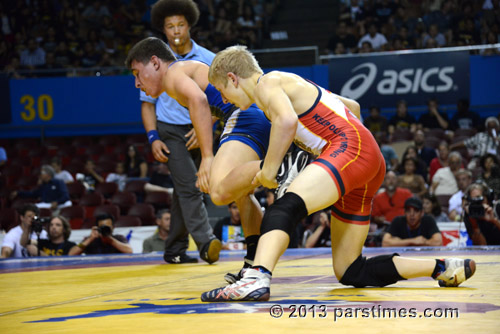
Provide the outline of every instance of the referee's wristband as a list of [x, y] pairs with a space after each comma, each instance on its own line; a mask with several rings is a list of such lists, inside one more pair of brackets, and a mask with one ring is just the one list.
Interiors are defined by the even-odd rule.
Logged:
[[156, 140], [160, 140], [159, 134], [157, 130], [152, 130], [148, 132], [147, 135], [149, 143], [151, 144]]

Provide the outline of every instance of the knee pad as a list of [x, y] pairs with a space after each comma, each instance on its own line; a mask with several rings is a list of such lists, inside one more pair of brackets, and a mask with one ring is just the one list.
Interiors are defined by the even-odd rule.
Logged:
[[301, 220], [307, 216], [307, 210], [304, 201], [297, 195], [294, 193], [288, 192], [270, 206], [265, 212], [261, 226], [261, 235], [272, 230], [281, 230], [287, 233], [291, 237], [298, 223]]
[[377, 256], [368, 259], [360, 255], [348, 268], [339, 282], [345, 285], [352, 285], [355, 287], [360, 288], [368, 286], [373, 286], [380, 287], [393, 284], [400, 280], [404, 280], [397, 271], [392, 259], [395, 256], [399, 256], [399, 254], [395, 253], [394, 254]]

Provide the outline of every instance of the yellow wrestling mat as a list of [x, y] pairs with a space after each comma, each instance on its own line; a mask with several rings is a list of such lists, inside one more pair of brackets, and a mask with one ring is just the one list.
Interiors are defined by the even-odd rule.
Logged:
[[387, 288], [350, 288], [339, 284], [333, 274], [329, 248], [288, 250], [273, 274], [270, 302], [202, 303], [199, 297], [202, 292], [224, 285], [223, 275], [227, 272], [236, 272], [242, 264], [243, 252], [225, 252], [217, 264], [209, 265], [204, 263], [176, 265], [163, 264], [162, 254], [74, 257], [42, 259], [0, 260], [0, 288], [2, 299], [0, 306], [0, 333], [218, 333], [347, 333], [351, 334], [364, 333], [500, 333], [500, 247], [483, 247], [454, 250], [442, 248], [420, 250], [411, 248], [397, 249], [366, 249], [365, 255], [370, 256], [397, 251], [402, 255], [425, 258], [466, 257], [475, 259], [477, 266], [476, 274], [459, 288], [440, 288], [435, 280], [425, 278], [400, 282]]

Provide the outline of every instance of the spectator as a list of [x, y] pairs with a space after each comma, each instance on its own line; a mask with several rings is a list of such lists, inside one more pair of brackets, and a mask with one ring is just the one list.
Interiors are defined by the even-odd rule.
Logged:
[[336, 33], [329, 39], [327, 49], [329, 53], [336, 53], [335, 51], [339, 43], [342, 43], [343, 47], [347, 50], [347, 53], [355, 53], [357, 44], [356, 42], [356, 38], [351, 32], [346, 21], [340, 21], [337, 26]]
[[[1, 250], [1, 257], [4, 258], [15, 257], [13, 258], [29, 257], [30, 255], [27, 249], [21, 245], [21, 238], [24, 231], [31, 231], [32, 222], [39, 213], [39, 209], [33, 203], [27, 203], [19, 211], [20, 225], [13, 228], [5, 235]], [[45, 230], [40, 233], [40, 238], [47, 238], [47, 234]], [[33, 231], [30, 235], [31, 239], [37, 239], [37, 234]]]
[[446, 46], [446, 40], [445, 36], [441, 33], [439, 31], [438, 25], [436, 24], [431, 24], [428, 29], [428, 33], [423, 36], [422, 40], [422, 44], [424, 47], [426, 46], [428, 41], [432, 39], [436, 42], [438, 47], [442, 47]]
[[415, 159], [416, 163], [416, 174], [421, 175], [424, 179], [425, 182], [427, 179], [428, 169], [426, 164], [418, 155], [416, 146], [412, 145], [408, 145], [402, 156], [401, 164], [399, 166], [398, 170], [400, 174], [404, 174], [405, 172], [403, 161], [404, 161], [408, 158], [412, 158]]
[[67, 207], [72, 205], [66, 185], [63, 181], [54, 178], [55, 174], [55, 170], [49, 165], [41, 165], [39, 184], [37, 188], [31, 191], [13, 191], [11, 194], [11, 198], [18, 196], [22, 198], [34, 198], [40, 201], [35, 205], [40, 208], [50, 208], [53, 212], [62, 208]]
[[473, 183], [468, 187], [463, 205], [464, 217], [465, 224], [468, 234], [472, 241], [473, 245], [500, 245], [500, 222], [492, 207], [493, 203], [493, 198], [489, 194], [490, 190], [485, 183]]
[[0, 167], [6, 164], [6, 163], [8, 159], [7, 154], [5, 148], [1, 147], [0, 148]]
[[87, 6], [82, 13], [82, 17], [84, 21], [87, 28], [94, 28], [96, 29], [101, 26], [104, 16], [111, 16], [111, 14], [106, 6], [101, 3], [101, 1], [93, 1], [92, 4]]
[[465, 147], [473, 151], [473, 158], [470, 162], [468, 168], [472, 169], [479, 165], [479, 159], [488, 153], [492, 154], [497, 155], [499, 146], [500, 131], [499, 120], [495, 117], [488, 117], [485, 122], [486, 131], [478, 133], [472, 137], [451, 145], [450, 148], [452, 150], [460, 148]]
[[218, 221], [214, 227], [214, 234], [222, 243], [223, 249], [230, 250], [245, 249], [245, 238], [241, 224], [240, 214], [237, 206], [235, 202], [233, 202], [228, 205], [229, 216], [223, 218]]
[[468, 170], [462, 168], [457, 171], [456, 176], [458, 188], [459, 190], [454, 194], [450, 197], [449, 202], [448, 211], [448, 215], [451, 221], [461, 221], [462, 217], [462, 205], [464, 196], [467, 189], [472, 182], [472, 173]]
[[128, 177], [138, 177], [143, 178], [147, 177], [148, 167], [147, 162], [141, 157], [139, 152], [136, 146], [130, 145], [128, 149], [125, 161], [125, 172]]
[[124, 163], [122, 162], [116, 162], [115, 172], [108, 174], [105, 180], [105, 182], [113, 182], [118, 184], [118, 187], [119, 191], [124, 191], [126, 183], [127, 177], [124, 170], [125, 170]]
[[481, 178], [496, 195], [500, 195], [500, 169], [498, 159], [496, 155], [489, 153], [485, 154], [487, 155], [482, 156], [480, 160], [480, 164], [482, 171]]
[[448, 129], [448, 115], [444, 112], [439, 112], [437, 99], [432, 98], [427, 101], [427, 105], [428, 111], [419, 118], [419, 123], [424, 130], [435, 128], [440, 128], [444, 130]]
[[51, 165], [55, 172], [56, 173], [54, 177], [56, 179], [62, 180], [65, 183], [69, 183], [74, 182], [74, 179], [72, 175], [68, 171], [64, 170], [62, 170], [62, 163], [60, 158], [58, 157], [53, 157], [51, 160]]
[[382, 241], [382, 247], [420, 246], [442, 246], [442, 236], [436, 223], [436, 222], [432, 216], [424, 215], [422, 202], [416, 198], [408, 198], [405, 203], [405, 212], [404, 216], [398, 216], [392, 221]]
[[[43, 238], [39, 240], [28, 240], [28, 230], [23, 230], [23, 236], [21, 239], [21, 243], [29, 252], [31, 256], [57, 256], [68, 255], [70, 251], [73, 247], [77, 247], [75, 243], [68, 240], [71, 233], [71, 228], [67, 218], [60, 216], [53, 216], [50, 220], [47, 239]], [[37, 252], [40, 248], [40, 253]]]
[[379, 146], [385, 161], [386, 167], [387, 170], [391, 170], [396, 171], [398, 167], [399, 163], [398, 157], [393, 147], [387, 144], [387, 137], [386, 133], [383, 133], [379, 132], [375, 134], [375, 138]]
[[81, 180], [86, 188], [90, 192], [94, 191], [97, 184], [100, 183], [104, 182], [104, 178], [96, 172], [95, 168], [95, 164], [93, 160], [89, 159], [88, 159], [85, 164], [84, 170], [84, 174], [77, 174], [77, 180]]
[[416, 120], [412, 115], [408, 114], [407, 105], [406, 101], [400, 100], [397, 104], [396, 114], [390, 119], [389, 124], [389, 134], [393, 134], [395, 130], [399, 129], [400, 130], [404, 130], [409, 131], [413, 133], [416, 129]]
[[455, 175], [460, 168], [462, 163], [462, 159], [459, 153], [454, 151], [449, 154], [448, 161], [448, 167], [444, 167], [440, 169], [435, 173], [431, 187], [430, 193], [437, 195], [452, 195], [458, 191], [458, 187]]
[[143, 253], [157, 252], [158, 251], [164, 252], [165, 248], [165, 242], [168, 236], [170, 230], [171, 214], [168, 209], [162, 209], [157, 212], [156, 217], [156, 223], [158, 227], [154, 234], [144, 240], [143, 245]]
[[396, 216], [404, 215], [404, 203], [408, 198], [412, 197], [412, 193], [408, 189], [397, 187], [397, 177], [395, 171], [388, 171], [385, 176], [384, 185], [385, 190], [374, 197], [372, 213], [372, 221], [377, 224], [378, 227], [382, 227], [385, 224], [389, 224]]
[[448, 143], [445, 140], [441, 141], [438, 147], [438, 155], [433, 159], [432, 160], [429, 166], [429, 183], [432, 184], [432, 182], [434, 175], [438, 169], [449, 166], [448, 165], [448, 157], [450, 152]]
[[429, 166], [431, 162], [436, 156], [436, 152], [434, 148], [429, 147], [425, 146], [425, 135], [423, 131], [424, 130], [416, 130], [414, 134], [414, 143], [417, 150], [417, 154], [420, 159], [424, 162], [425, 162], [426, 166]]
[[382, 51], [384, 47], [387, 43], [387, 40], [385, 36], [377, 31], [377, 26], [375, 23], [371, 23], [368, 28], [368, 33], [361, 38], [358, 43], [358, 48], [361, 48], [363, 43], [365, 42], [369, 42], [374, 50], [377, 51]]
[[480, 117], [478, 114], [469, 110], [469, 99], [460, 99], [457, 103], [457, 111], [452, 117], [450, 121], [450, 129], [454, 131], [458, 129], [466, 129], [479, 128], [481, 122]]
[[28, 69], [34, 69], [41, 66], [45, 64], [45, 51], [40, 47], [38, 45], [35, 38], [29, 38], [27, 48], [21, 52], [20, 57], [20, 65]]
[[382, 116], [380, 112], [380, 108], [376, 106], [371, 106], [370, 109], [370, 116], [364, 119], [363, 123], [372, 133], [373, 134], [380, 132], [387, 132], [388, 128], [388, 121], [386, 117]]
[[71, 249], [69, 255], [79, 255], [84, 252], [86, 254], [102, 254], [125, 253], [132, 253], [132, 249], [125, 237], [121, 235], [115, 235], [113, 234], [115, 218], [109, 214], [104, 214], [96, 217], [96, 226], [92, 227], [91, 234], [75, 247]]
[[145, 184], [144, 189], [146, 192], [161, 191], [169, 193], [171, 195], [173, 195], [173, 191], [174, 187], [171, 175], [169, 170], [167, 164], [163, 163], [158, 163], [153, 167], [153, 172], [150, 178], [148, 183]]
[[313, 215], [313, 222], [312, 233], [311, 229], [307, 230], [304, 234], [303, 240], [305, 240], [304, 244], [304, 248], [325, 247], [331, 247], [331, 236], [330, 223], [331, 225], [330, 216], [324, 210], [317, 212]]
[[423, 210], [425, 215], [427, 215], [432, 216], [435, 220], [437, 222], [448, 222], [450, 221], [448, 217], [447, 213], [443, 212], [440, 204], [436, 196], [428, 193], [426, 193], [423, 197]]
[[404, 174], [398, 176], [397, 187], [402, 188], [406, 188], [412, 192], [412, 193], [420, 198], [427, 192], [427, 189], [425, 181], [421, 175], [416, 174], [417, 159], [411, 157], [407, 157], [404, 161], [403, 159]]

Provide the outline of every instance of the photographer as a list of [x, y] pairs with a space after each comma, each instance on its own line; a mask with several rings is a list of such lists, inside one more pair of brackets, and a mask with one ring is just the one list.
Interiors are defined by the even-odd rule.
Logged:
[[[39, 209], [35, 204], [29, 203], [23, 206], [20, 211], [20, 225], [13, 228], [5, 235], [1, 250], [1, 257], [6, 258], [13, 257], [17, 258], [30, 256], [28, 250], [21, 245], [21, 239], [25, 230], [27, 232], [23, 235], [25, 239], [24, 243], [27, 244], [30, 233], [32, 229], [32, 223], [37, 215], [39, 214]], [[40, 238], [47, 238], [47, 233], [42, 229], [40, 233]], [[31, 239], [37, 239], [37, 234], [33, 232], [30, 235]]]
[[488, 188], [486, 184], [480, 183], [472, 183], [467, 190], [463, 204], [464, 220], [468, 234], [474, 245], [500, 245], [500, 222], [492, 206], [493, 205], [494, 195], [492, 191]]
[[31, 256], [59, 256], [68, 255], [72, 248], [77, 248], [76, 244], [68, 240], [71, 233], [71, 228], [67, 219], [61, 216], [55, 216], [50, 219], [46, 218], [39, 219], [32, 224], [33, 231], [40, 230], [46, 219], [48, 222], [49, 220], [48, 239], [44, 238], [39, 240], [27, 240], [28, 231], [23, 231], [23, 235], [21, 239], [21, 245], [27, 249]]
[[102, 254], [125, 253], [132, 253], [132, 247], [127, 243], [127, 239], [121, 235], [114, 235], [112, 234], [114, 227], [114, 217], [109, 214], [104, 214], [96, 217], [96, 225], [92, 228], [90, 236], [85, 239], [70, 251], [69, 255], [78, 255], [82, 253], [89, 254]]

